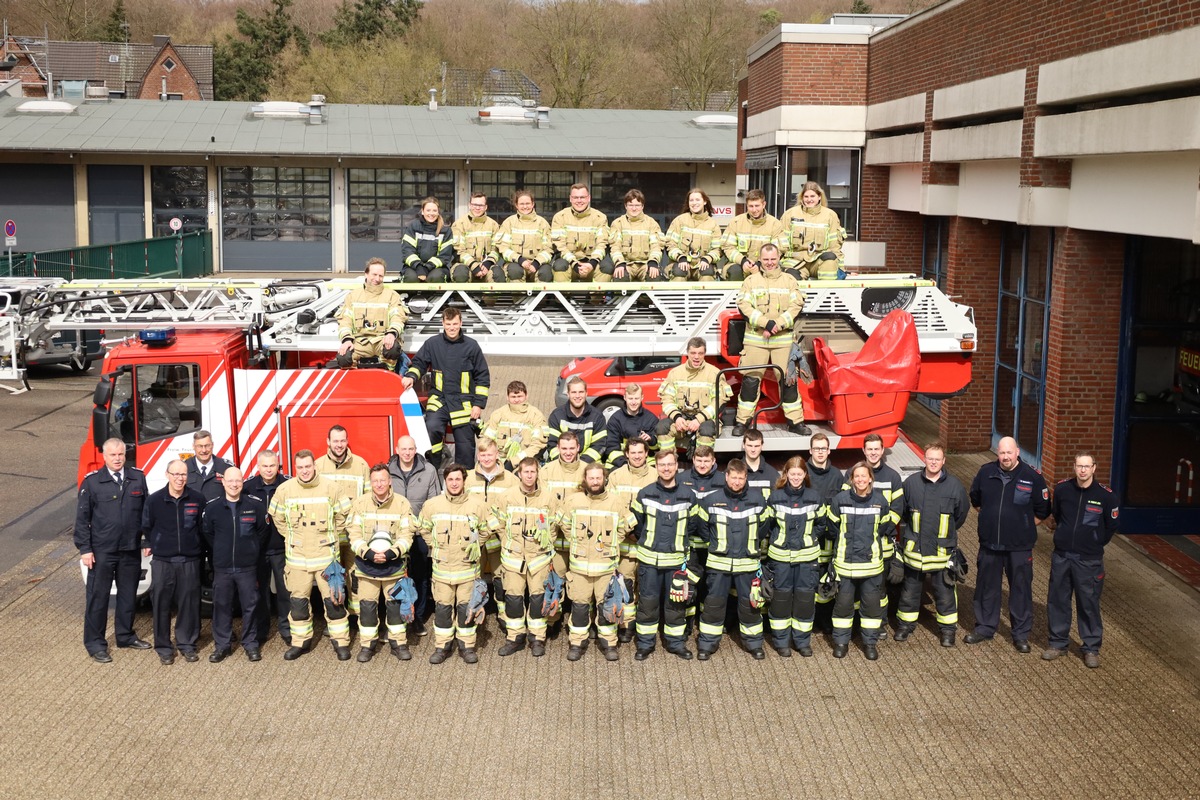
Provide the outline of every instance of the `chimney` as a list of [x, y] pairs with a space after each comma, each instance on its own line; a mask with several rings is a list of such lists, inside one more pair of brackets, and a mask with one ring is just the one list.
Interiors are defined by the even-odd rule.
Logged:
[[438, 110], [437, 95], [437, 88], [430, 88], [428, 92], [430, 96], [428, 107], [429, 111], [434, 112]]
[[160, 50], [168, 44], [170, 43], [171, 39], [170, 35], [163, 35], [154, 35], [153, 40], [153, 45]]
[[309, 112], [308, 123], [316, 125], [324, 122], [323, 114], [326, 103], [326, 96], [322, 94], [313, 94], [308, 104]]

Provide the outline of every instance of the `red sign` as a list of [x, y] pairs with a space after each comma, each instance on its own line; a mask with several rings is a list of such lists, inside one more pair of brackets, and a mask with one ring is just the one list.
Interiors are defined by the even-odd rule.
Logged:
[[1189, 349], [1181, 346], [1179, 350], [1178, 363], [1179, 369], [1184, 372], [1200, 378], [1200, 351]]
[[12, 237], [16, 235], [16, 225], [14, 220], [10, 219], [5, 222], [4, 231], [5, 229], [5, 236]]

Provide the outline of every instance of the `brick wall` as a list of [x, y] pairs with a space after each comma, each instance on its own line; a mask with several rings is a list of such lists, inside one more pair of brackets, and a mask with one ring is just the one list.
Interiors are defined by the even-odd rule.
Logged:
[[1082, 449], [1093, 453], [1098, 464], [1097, 479], [1108, 484], [1112, 461], [1113, 423], [1115, 412], [1125, 237], [1121, 235], [1059, 228], [1056, 233], [1052, 278], [1050, 331], [1048, 335], [1042, 468], [1049, 481], [1071, 477], [1074, 454]]
[[[148, 69], [143, 80], [137, 99], [159, 99], [162, 91], [162, 79], [166, 77], [166, 86], [168, 94], [180, 94], [184, 100], [202, 100], [197, 82], [173, 47], [168, 43]], [[176, 65], [168, 72], [165, 63], [169, 58]]]
[[870, 45], [870, 71], [869, 102], [877, 103], [1043, 63], [1200, 24], [1200, 0], [1120, 0], [1116, 2], [1064, 2], [1060, 0], [969, 0], [941, 12], [934, 8], [891, 33], [874, 39]]
[[779, 45], [752, 64], [749, 73], [748, 111], [752, 115], [783, 105], [862, 105], [866, 103], [868, 49], [866, 45], [789, 43]]
[[979, 340], [978, 348], [973, 357], [972, 382], [964, 395], [943, 401], [938, 434], [952, 452], [975, 451], [990, 449], [991, 441], [998, 294], [1002, 224], [985, 224], [979, 220], [954, 216], [948, 223], [947, 285], [946, 293], [960, 302], [973, 307]]
[[887, 242], [885, 271], [920, 271], [923, 239], [923, 218], [917, 213], [892, 211], [887, 205], [890, 173], [887, 166], [864, 166], [862, 170], [861, 185], [860, 229], [857, 237], [860, 242]]

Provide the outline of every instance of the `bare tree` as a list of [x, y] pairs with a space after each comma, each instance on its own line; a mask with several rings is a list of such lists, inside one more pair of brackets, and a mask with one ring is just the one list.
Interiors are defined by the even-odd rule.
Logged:
[[524, 20], [521, 30], [534, 79], [540, 83], [551, 105], [558, 107], [604, 107], [611, 104], [614, 93], [613, 74], [620, 62], [624, 32], [617, 16], [625, 11], [626, 4], [601, 0], [548, 0], [523, 10]]
[[736, 74], [746, 61], [746, 51], [755, 34], [754, 26], [746, 23], [754, 17], [745, 0], [653, 0], [650, 6], [658, 41], [662, 44], [660, 62], [671, 87], [680, 89], [683, 103], [688, 109], [704, 110], [715, 93], [733, 91], [736, 87]]

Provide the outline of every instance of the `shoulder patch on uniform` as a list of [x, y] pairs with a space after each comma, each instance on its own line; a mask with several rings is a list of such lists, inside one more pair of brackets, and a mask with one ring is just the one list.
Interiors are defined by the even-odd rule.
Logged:
[[1048, 488], [1044, 487], [1043, 487], [1042, 491], [1042, 495], [1043, 499], [1048, 499], [1049, 497], [1049, 492]]
[[1119, 510], [1116, 506], [1111, 511], [1111, 518], [1114, 520], [1118, 520]]

